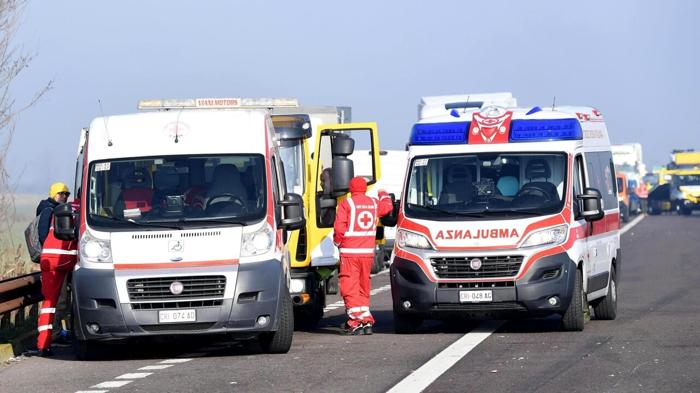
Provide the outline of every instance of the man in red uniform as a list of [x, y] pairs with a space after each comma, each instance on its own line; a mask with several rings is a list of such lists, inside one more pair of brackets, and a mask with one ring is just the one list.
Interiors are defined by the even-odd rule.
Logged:
[[40, 215], [39, 228], [39, 239], [42, 245], [42, 251], [40, 259], [42, 292], [43, 300], [38, 321], [38, 337], [37, 344], [38, 354], [42, 356], [52, 356], [51, 346], [54, 317], [57, 304], [64, 280], [68, 272], [72, 271], [77, 261], [77, 241], [60, 240], [54, 236], [53, 219], [53, 209], [60, 204], [66, 202], [70, 193], [67, 186], [62, 183], [55, 183], [50, 187], [49, 198], [40, 202], [36, 214]]
[[373, 198], [366, 195], [367, 183], [363, 177], [354, 177], [349, 184], [349, 188], [351, 195], [339, 204], [334, 225], [334, 244], [339, 247], [340, 259], [339, 281], [341, 294], [343, 298], [348, 317], [345, 327], [346, 333], [351, 335], [372, 334], [372, 327], [375, 321], [369, 310], [370, 300], [370, 272], [374, 257], [376, 229], [378, 219], [390, 213], [393, 207], [390, 195], [381, 189], [378, 193], [379, 199]]

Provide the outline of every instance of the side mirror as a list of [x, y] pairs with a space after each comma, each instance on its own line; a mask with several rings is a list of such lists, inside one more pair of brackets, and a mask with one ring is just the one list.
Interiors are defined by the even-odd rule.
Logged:
[[280, 223], [281, 227], [287, 230], [296, 230], [302, 228], [305, 224], [303, 204], [303, 199], [299, 194], [291, 193], [287, 193], [279, 204], [283, 207], [284, 217]]
[[349, 191], [349, 182], [354, 176], [354, 165], [351, 159], [343, 157], [333, 158], [332, 171], [332, 188], [334, 196], [341, 196]]
[[396, 200], [394, 193], [390, 193], [391, 198], [393, 207], [392, 211], [386, 216], [380, 218], [380, 221], [383, 226], [389, 227], [393, 227], [397, 225], [399, 207], [400, 205], [400, 201]]
[[64, 203], [54, 207], [54, 234], [57, 239], [71, 241], [76, 239], [76, 234], [75, 217], [71, 203]]
[[602, 208], [602, 197], [600, 191], [594, 188], [586, 188], [583, 194], [578, 195], [576, 199], [580, 200], [583, 207], [581, 215], [586, 221], [591, 222], [599, 220], [604, 217], [604, 212]]

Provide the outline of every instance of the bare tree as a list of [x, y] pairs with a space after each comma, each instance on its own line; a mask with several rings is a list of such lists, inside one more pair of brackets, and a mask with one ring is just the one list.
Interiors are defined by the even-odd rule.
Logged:
[[21, 273], [23, 262], [23, 247], [13, 240], [11, 229], [16, 220], [14, 201], [14, 187], [6, 167], [7, 157], [15, 131], [16, 120], [19, 114], [31, 107], [52, 87], [52, 82], [48, 82], [45, 86], [38, 90], [28, 102], [17, 103], [12, 95], [12, 86], [17, 77], [28, 67], [34, 56], [22, 52], [14, 45], [14, 39], [27, 0], [0, 0], [0, 227], [0, 276]]

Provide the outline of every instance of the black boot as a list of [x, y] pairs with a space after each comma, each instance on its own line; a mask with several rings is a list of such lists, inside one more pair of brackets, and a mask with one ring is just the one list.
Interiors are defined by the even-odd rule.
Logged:
[[373, 333], [373, 325], [370, 323], [366, 323], [362, 325], [363, 329], [363, 334], [366, 335], [372, 335]]

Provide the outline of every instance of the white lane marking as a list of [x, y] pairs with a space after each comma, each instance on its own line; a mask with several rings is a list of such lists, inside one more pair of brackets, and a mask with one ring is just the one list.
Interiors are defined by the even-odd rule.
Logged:
[[111, 381], [103, 382], [99, 384], [90, 387], [93, 388], [118, 388], [126, 385], [132, 382], [134, 382], [130, 380], [125, 380], [121, 381]]
[[148, 372], [145, 372], [141, 373], [129, 373], [118, 376], [114, 379], [141, 379], [153, 374], [154, 373]]
[[[328, 305], [324, 308], [324, 312], [326, 312], [334, 310], [340, 308], [344, 306], [344, 302], [342, 301], [338, 301], [329, 305]], [[390, 289], [391, 287], [390, 285], [386, 285], [381, 287], [374, 289], [370, 291], [370, 295], [374, 295], [376, 294]]]
[[380, 275], [387, 274], [389, 272], [389, 268], [385, 268], [385, 269], [375, 274], [371, 274], [370, 277], [372, 277]]
[[391, 288], [391, 286], [390, 285], [387, 285], [380, 287], [370, 291], [370, 295], [374, 295], [381, 292], [385, 291]]
[[179, 358], [175, 359], [169, 359], [158, 362], [161, 364], [171, 364], [184, 363], [193, 360], [192, 358]]
[[640, 221], [646, 217], [645, 215], [638, 215], [634, 220], [630, 222], [621, 229], [620, 234], [621, 235], [625, 233], [640, 222]]
[[439, 353], [422, 366], [413, 372], [389, 390], [388, 393], [421, 392], [455, 364], [468, 353], [500, 327], [505, 322], [496, 320], [484, 322]]
[[74, 393], [105, 393], [109, 391], [107, 390], [91, 390], [87, 391], [77, 391]]
[[161, 370], [174, 366], [171, 364], [164, 364], [162, 365], [151, 365], [139, 368], [138, 370], [140, 371], [144, 371]]

